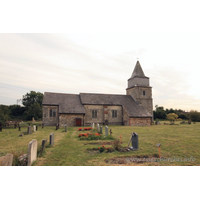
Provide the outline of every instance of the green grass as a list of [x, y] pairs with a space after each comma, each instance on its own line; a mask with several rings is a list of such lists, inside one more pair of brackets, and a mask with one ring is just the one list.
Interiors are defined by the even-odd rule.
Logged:
[[[199, 151], [200, 137], [200, 123], [188, 125], [189, 124], [180, 124], [180, 122], [176, 122], [177, 125], [164, 125], [164, 122], [161, 122], [161, 125], [143, 126], [139, 127], [121, 126], [109, 126], [109, 129], [112, 129], [112, 136], [119, 139], [121, 133], [122, 136], [122, 147], [127, 147], [130, 136], [133, 131], [137, 133], [139, 138], [139, 151], [123, 152], [115, 151], [111, 153], [93, 153], [88, 151], [88, 149], [97, 148], [101, 146], [100, 144], [93, 144], [89, 145], [88, 143], [109, 142], [113, 140], [89, 140], [91, 141], [81, 140], [76, 136], [84, 131], [78, 131], [78, 127], [68, 127], [68, 131], [64, 133], [64, 127], [62, 127], [56, 131], [54, 127], [44, 127], [43, 130], [40, 126], [38, 131], [33, 133], [30, 135], [25, 135], [19, 138], [19, 134], [26, 132], [27, 128], [25, 127], [18, 131], [18, 129], [3, 129], [3, 132], [0, 132], [0, 156], [2, 156], [13, 151], [22, 151], [27, 154], [28, 144], [32, 139], [37, 139], [39, 147], [41, 145], [43, 139], [47, 139], [49, 144], [49, 136], [53, 131], [55, 135], [55, 142], [54, 146], [47, 148], [45, 152], [33, 165], [46, 166], [99, 166], [116, 165], [114, 164], [105, 163], [105, 159], [110, 159], [116, 157], [133, 157], [140, 156], [146, 157], [154, 155], [158, 155], [158, 148], [155, 144], [161, 143], [161, 154], [162, 158], [172, 158], [187, 159], [191, 158], [195, 158], [195, 161], [181, 162], [173, 162], [165, 161], [122, 164], [123, 165], [164, 165], [162, 166], [171, 165], [200, 165], [200, 155]], [[104, 145], [108, 147], [112, 145]], [[105, 131], [104, 126], [102, 131]]]

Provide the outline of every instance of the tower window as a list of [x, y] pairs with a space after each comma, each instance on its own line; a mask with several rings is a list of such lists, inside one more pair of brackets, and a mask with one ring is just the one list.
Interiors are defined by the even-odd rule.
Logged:
[[143, 95], [145, 96], [145, 91], [143, 91]]

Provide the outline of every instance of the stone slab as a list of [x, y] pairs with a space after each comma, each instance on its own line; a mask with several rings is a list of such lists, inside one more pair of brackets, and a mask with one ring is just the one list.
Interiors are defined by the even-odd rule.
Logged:
[[54, 133], [51, 133], [50, 136], [50, 143], [48, 144], [53, 145], [54, 145]]
[[0, 157], [0, 166], [12, 166], [13, 158], [13, 154], [7, 154], [4, 156]]
[[28, 166], [32, 166], [31, 165], [35, 160], [37, 160], [37, 141], [38, 140], [34, 139], [30, 142], [29, 141], [28, 150]]
[[27, 134], [31, 134], [32, 132], [32, 127], [30, 126], [28, 126], [27, 130]]

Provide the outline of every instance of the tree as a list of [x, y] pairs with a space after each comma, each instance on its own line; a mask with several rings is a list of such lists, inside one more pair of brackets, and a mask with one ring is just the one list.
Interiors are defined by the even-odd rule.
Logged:
[[10, 112], [8, 106], [2, 105], [0, 105], [0, 126], [2, 126], [8, 119], [9, 121], [9, 116]]
[[200, 121], [200, 113], [199, 112], [195, 110], [191, 110], [189, 113], [189, 119], [190, 117], [191, 121], [196, 122]]
[[178, 115], [174, 113], [170, 113], [168, 114], [167, 115], [167, 119], [170, 120], [171, 124], [174, 124], [174, 122], [177, 118], [178, 120]]
[[31, 91], [25, 95], [23, 95], [22, 103], [25, 107], [25, 111], [23, 115], [26, 120], [32, 120], [33, 117], [37, 120], [41, 118], [42, 118], [42, 106], [43, 94], [39, 92]]

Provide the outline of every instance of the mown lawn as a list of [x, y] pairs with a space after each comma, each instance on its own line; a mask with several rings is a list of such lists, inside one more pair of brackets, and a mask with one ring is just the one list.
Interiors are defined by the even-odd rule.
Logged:
[[[78, 131], [78, 127], [68, 127], [68, 131], [64, 132], [64, 126], [57, 130], [53, 127], [44, 127], [43, 129], [39, 126], [39, 130], [29, 135], [24, 135], [23, 137], [19, 137], [19, 135], [26, 132], [27, 127], [22, 128], [20, 132], [18, 129], [4, 129], [0, 134], [0, 156], [17, 151], [20, 152], [27, 153], [28, 147], [28, 143], [33, 139], [37, 139], [38, 143], [38, 148], [40, 148], [43, 139], [47, 139], [49, 144], [49, 136], [53, 131], [55, 135], [55, 143], [51, 148], [46, 148], [45, 153], [33, 164], [40, 166], [92, 166], [137, 165], [153, 165], [151, 166], [160, 165], [164, 166], [173, 165], [200, 165], [200, 155], [199, 151], [200, 137], [200, 123], [188, 125], [189, 124], [180, 124], [176, 122], [177, 125], [165, 125], [163, 121], [161, 125], [145, 126], [140, 127], [118, 126], [109, 126], [109, 129], [112, 129], [112, 134], [117, 140], [122, 134], [122, 147], [127, 147], [130, 136], [133, 131], [137, 133], [139, 138], [139, 150], [137, 151], [123, 152], [115, 151], [111, 153], [101, 153], [93, 151], [88, 151], [93, 148], [97, 148], [101, 146], [101, 144], [91, 144], [89, 143], [106, 142], [112, 142], [111, 140], [91, 141], [83, 140], [83, 141], [78, 138], [78, 134], [84, 131]], [[109, 162], [105, 162], [105, 160], [121, 157], [133, 158], [138, 157], [145, 158], [158, 156], [158, 148], [156, 145], [161, 142], [161, 156], [163, 159], [151, 162], [133, 162], [125, 163], [121, 161], [115, 164]], [[105, 134], [105, 129], [103, 126], [103, 134]], [[111, 147], [111, 145], [104, 145], [107, 147]], [[174, 160], [166, 160], [170, 158]]]

